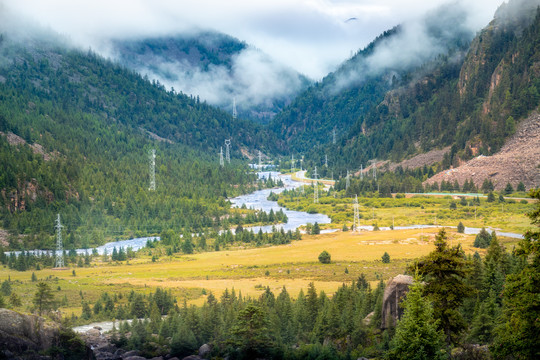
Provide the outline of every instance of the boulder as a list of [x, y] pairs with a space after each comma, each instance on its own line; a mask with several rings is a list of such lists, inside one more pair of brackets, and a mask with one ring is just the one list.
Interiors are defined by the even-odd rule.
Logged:
[[199, 357], [203, 359], [207, 359], [210, 357], [212, 349], [210, 345], [206, 344], [203, 344], [199, 349], [198, 353]]
[[123, 354], [122, 353], [122, 358], [124, 358], [124, 359], [140, 355], [140, 352], [137, 350], [130, 350], [132, 351], [128, 351]]
[[382, 314], [381, 328], [385, 329], [390, 326], [396, 326], [397, 320], [401, 317], [403, 310], [400, 305], [401, 302], [404, 298], [409, 289], [409, 287], [413, 282], [412, 276], [404, 275], [397, 275], [396, 277], [392, 278], [386, 287], [383, 295]]
[[60, 324], [47, 321], [43, 318], [35, 315], [26, 315], [10, 310], [1, 308], [0, 313], [0, 358], [4, 354], [12, 353], [17, 354], [22, 354], [26, 352], [37, 352], [48, 349], [52, 346], [60, 331]]

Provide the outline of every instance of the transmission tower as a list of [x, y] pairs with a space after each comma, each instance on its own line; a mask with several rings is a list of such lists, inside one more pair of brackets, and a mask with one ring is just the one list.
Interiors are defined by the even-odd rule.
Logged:
[[318, 188], [318, 183], [317, 179], [318, 173], [317, 174], [317, 169], [315, 166], [315, 169], [313, 173], [314, 181], [315, 179], [314, 188], [314, 203], [319, 203]]
[[333, 144], [336, 144], [336, 131], [334, 127], [332, 134], [333, 142]]
[[62, 229], [63, 225], [61, 225], [60, 218], [60, 213], [59, 215], [58, 213], [55, 227], [57, 232], [56, 252], [55, 255], [56, 259], [55, 264], [55, 268], [63, 268], [64, 266], [63, 246], [62, 239]]
[[360, 227], [359, 208], [358, 198], [356, 194], [355, 196], [354, 203], [354, 210], [353, 227], [353, 231], [354, 231], [358, 232]]
[[155, 168], [155, 163], [156, 153], [155, 149], [151, 149], [149, 153], [149, 161], [150, 159], [149, 166], [149, 173], [150, 181], [149, 190], [154, 191], [156, 190]]
[[236, 119], [237, 117], [236, 99], [237, 98], [233, 98], [233, 106], [232, 115], [233, 119]]
[[220, 166], [223, 167], [224, 167], [224, 162], [223, 151], [223, 147], [221, 147], [220, 152]]
[[225, 141], [226, 149], [226, 160], [230, 165], [230, 149], [231, 141], [230, 139], [226, 139]]
[[350, 175], [349, 170], [347, 170], [346, 181], [346, 189], [348, 189], [350, 185]]
[[325, 155], [325, 167], [328, 167], [328, 157], [329, 156]]
[[363, 166], [361, 163], [360, 175], [360, 179], [363, 180]]
[[377, 177], [377, 171], [376, 166], [374, 163], [373, 172], [373, 177], [376, 181]]
[[303, 155], [301, 159], [300, 158], [301, 166], [301, 172], [303, 169], [303, 162], [304, 160]]
[[260, 150], [258, 152], [259, 168], [262, 169], [262, 154]]
[[295, 161], [294, 159], [294, 155], [291, 155], [291, 172], [295, 171], [294, 170]]

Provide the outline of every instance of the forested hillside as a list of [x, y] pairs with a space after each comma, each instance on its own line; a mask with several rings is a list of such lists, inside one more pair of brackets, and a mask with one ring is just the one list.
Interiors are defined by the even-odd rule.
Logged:
[[233, 37], [217, 32], [206, 31], [173, 36], [136, 39], [118, 39], [111, 42], [112, 56], [121, 64], [128, 68], [149, 76], [152, 79], [160, 79], [165, 85], [188, 94], [197, 94], [211, 104], [231, 113], [233, 109], [233, 100], [236, 99], [238, 116], [260, 122], [268, 122], [272, 117], [293, 100], [298, 93], [306, 89], [310, 82], [306, 77], [272, 59], [261, 51]]
[[[315, 145], [325, 145], [332, 141], [332, 130], [336, 129], [337, 138], [345, 141], [349, 136], [349, 129], [360, 121], [383, 101], [387, 92], [413, 82], [420, 76], [446, 62], [444, 55], [451, 54], [453, 62], [460, 60], [474, 34], [466, 27], [466, 13], [458, 6], [446, 6], [424, 17], [414, 24], [401, 25], [385, 32], [366, 47], [344, 63], [335, 71], [301, 95], [272, 122], [272, 129], [281, 136], [285, 137], [291, 150], [301, 152], [310, 149]], [[427, 43], [420, 45], [411, 43], [411, 38], [422, 39]], [[364, 132], [374, 123], [365, 124]], [[386, 134], [382, 135], [378, 140], [385, 139]], [[362, 149], [371, 153], [375, 150]]]
[[[453, 38], [444, 38], [448, 50], [424, 62], [420, 66], [397, 72], [388, 67], [378, 81], [367, 79], [354, 87], [330, 97], [316, 97], [321, 105], [312, 108], [321, 109], [314, 116], [304, 109], [310, 108], [317, 102], [311, 100], [314, 89], [327, 86], [328, 79], [314, 87], [284, 113], [283, 121], [292, 125], [287, 131], [291, 150], [304, 151], [310, 149], [304, 145], [313, 142], [321, 146], [308, 153], [308, 158], [316, 165], [327, 152], [336, 171], [350, 168], [357, 169], [372, 159], [389, 159], [398, 161], [408, 156], [451, 145], [451, 150], [443, 161], [442, 167], [446, 168], [479, 154], [491, 154], [500, 149], [506, 139], [515, 132], [516, 124], [538, 106], [540, 99], [539, 58], [540, 20], [536, 9], [540, 3], [536, 0], [517, 0], [502, 6], [497, 12], [493, 21], [475, 37], [469, 45], [466, 31]], [[299, 128], [300, 119], [307, 128], [319, 118], [322, 132], [311, 131], [295, 135], [293, 131]], [[331, 145], [330, 131], [337, 124], [339, 142]], [[340, 71], [353, 64], [354, 57]], [[392, 39], [393, 34], [382, 36]], [[371, 99], [365, 107], [366, 98]], [[369, 86], [366, 96], [365, 86]]]
[[[68, 234], [67, 247], [99, 244], [110, 238], [160, 233], [167, 228], [190, 231], [219, 225], [221, 216], [227, 213], [229, 205], [223, 200], [230, 194], [242, 192], [253, 180], [234, 159], [241, 157], [241, 149], [252, 151], [273, 143], [257, 126], [248, 121], [234, 120], [230, 115], [182, 94], [167, 91], [157, 82], [151, 82], [90, 52], [86, 53], [67, 49], [55, 40], [23, 37], [3, 32], [0, 38], [0, 160], [3, 168], [0, 174], [0, 202], [2, 227], [12, 234], [8, 244], [13, 248], [51, 248], [55, 214], [61, 213]], [[218, 151], [226, 138], [232, 138], [233, 165], [219, 169]], [[156, 148], [156, 192], [149, 192], [149, 159], [148, 150]]]

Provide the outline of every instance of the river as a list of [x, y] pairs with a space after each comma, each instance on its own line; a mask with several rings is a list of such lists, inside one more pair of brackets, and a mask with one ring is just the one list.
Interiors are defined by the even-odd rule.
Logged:
[[[310, 214], [303, 212], [288, 210], [279, 206], [276, 201], [271, 201], [267, 199], [270, 193], [279, 193], [287, 189], [293, 189], [302, 186], [302, 183], [292, 180], [291, 175], [281, 175], [276, 172], [271, 171], [269, 172], [259, 172], [259, 178], [267, 178], [270, 176], [274, 179], [280, 178], [283, 182], [284, 186], [279, 188], [258, 190], [252, 193], [236, 197], [230, 200], [232, 205], [236, 207], [240, 207], [245, 204], [247, 208], [251, 208], [268, 212], [272, 209], [276, 212], [282, 209], [288, 217], [288, 222], [285, 224], [275, 225], [275, 228], [294, 231], [295, 229], [308, 223], [312, 223], [327, 224], [332, 222], [328, 216], [321, 214]], [[102, 253], [106, 248], [110, 255], [113, 248], [126, 247], [130, 246], [135, 250], [145, 246], [147, 239], [152, 240], [156, 238], [138, 238], [129, 240], [108, 243], [98, 248], [98, 252]], [[75, 332], [83, 333], [97, 326], [101, 328], [105, 331], [111, 330], [113, 322], [106, 322], [94, 323], [73, 328]], [[412, 224], [407, 226], [395, 226], [395, 230], [408, 229], [437, 228], [441, 226], [435, 225]], [[522, 234], [503, 232], [496, 230], [496, 235], [514, 238], [523, 238]], [[261, 228], [263, 232], [268, 232], [272, 231], [272, 225], [248, 228], [257, 233]], [[465, 228], [465, 234], [478, 234], [481, 228]], [[373, 231], [373, 226], [362, 226], [361, 229], [367, 231]], [[390, 231], [389, 227], [380, 227], [380, 231]], [[79, 249], [78, 252], [90, 251], [83, 249]], [[493, 229], [487, 229], [491, 232]]]
[[261, 231], [266, 232], [271, 232], [273, 227], [279, 230], [283, 228], [284, 231], [293, 231], [302, 226], [308, 223], [328, 224], [332, 221], [327, 215], [321, 214], [312, 214], [292, 210], [288, 210], [278, 205], [276, 201], [271, 201], [267, 199], [271, 192], [276, 193], [280, 193], [286, 189], [293, 189], [302, 186], [302, 183], [292, 180], [291, 175], [281, 175], [277, 172], [269, 171], [271, 172], [259, 172], [259, 178], [267, 178], [271, 176], [273, 180], [280, 178], [285, 186], [279, 188], [259, 190], [249, 194], [239, 196], [230, 200], [232, 205], [236, 207], [241, 207], [244, 205], [255, 210], [262, 210], [266, 212], [283, 210], [288, 218], [288, 222], [284, 224], [260, 226], [245, 228], [257, 232]]

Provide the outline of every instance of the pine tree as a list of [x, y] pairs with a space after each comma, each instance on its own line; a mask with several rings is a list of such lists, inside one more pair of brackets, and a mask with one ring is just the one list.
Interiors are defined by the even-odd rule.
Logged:
[[54, 308], [54, 295], [48, 284], [40, 281], [37, 285], [37, 290], [33, 298], [33, 302], [39, 315], [41, 315], [43, 311], [48, 310]]
[[425, 293], [433, 301], [435, 312], [435, 318], [440, 321], [440, 326], [446, 336], [446, 342], [450, 344], [456, 341], [460, 332], [465, 328], [465, 323], [461, 314], [458, 310], [462, 303], [464, 298], [470, 293], [471, 289], [465, 282], [465, 277], [468, 265], [460, 245], [453, 247], [448, 247], [446, 236], [446, 231], [443, 227], [436, 237], [435, 246], [435, 250], [428, 255], [417, 262], [413, 269], [417, 268], [420, 275], [424, 276], [426, 282]]
[[417, 360], [446, 359], [447, 357], [444, 351], [444, 333], [438, 329], [438, 322], [434, 318], [434, 312], [433, 307], [427, 298], [423, 297], [424, 288], [418, 273], [417, 273], [406, 297], [402, 304], [404, 311], [402, 318], [398, 321], [395, 332], [395, 335], [390, 344], [390, 350], [388, 354], [388, 358], [394, 360]]
[[268, 324], [267, 315], [262, 308], [254, 304], [249, 304], [243, 310], [239, 311], [236, 321], [232, 329], [232, 343], [239, 348], [243, 358], [249, 359], [264, 358], [268, 355], [273, 343], [272, 337], [270, 336]]
[[468, 342], [483, 344], [489, 344], [492, 342], [494, 335], [494, 330], [499, 313], [499, 307], [496, 303], [496, 294], [492, 291], [486, 300], [481, 303], [477, 314], [475, 314], [468, 337]]
[[[540, 358], [540, 312], [540, 228], [533, 231], [527, 231], [516, 249], [515, 253], [527, 262], [521, 272], [507, 276], [503, 296], [503, 323], [496, 331], [496, 337], [492, 351], [496, 358], [505, 359], [510, 357], [518, 359], [536, 359]], [[528, 214], [533, 225], [540, 227], [540, 188], [530, 191], [530, 196], [536, 200], [535, 209]]]
[[465, 231], [465, 227], [461, 221], [460, 221], [457, 227], [457, 232], [460, 233], [464, 233]]

